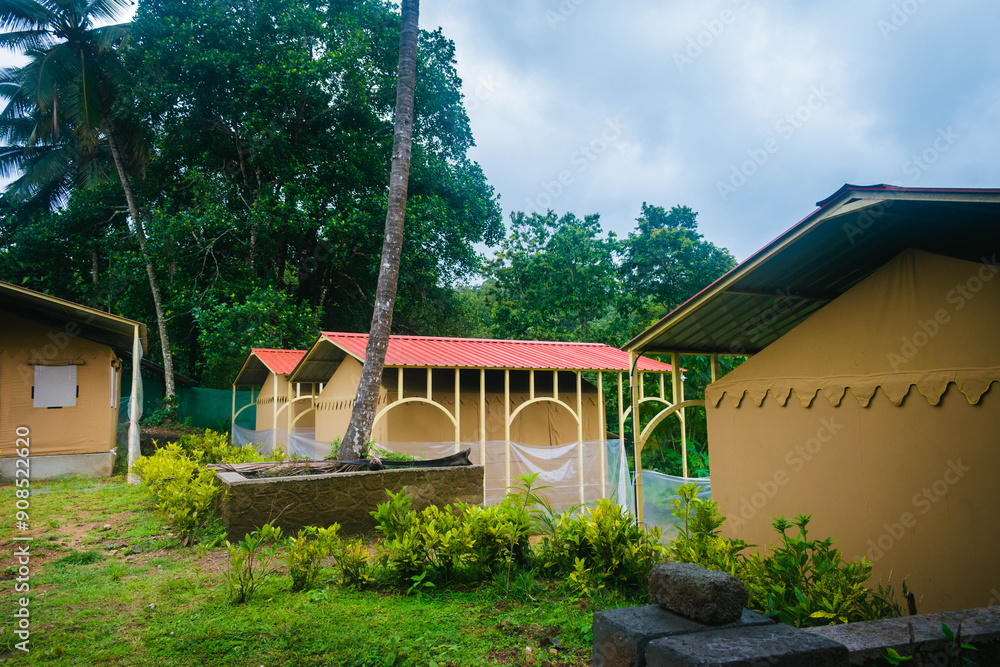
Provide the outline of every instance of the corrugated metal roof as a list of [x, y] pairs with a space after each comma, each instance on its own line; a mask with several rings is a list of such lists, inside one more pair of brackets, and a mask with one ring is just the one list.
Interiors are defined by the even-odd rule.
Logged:
[[763, 349], [906, 249], [913, 248], [965, 260], [995, 262], [1000, 247], [1000, 189], [906, 188], [886, 185], [866, 186], [845, 185], [831, 196], [817, 203], [817, 210], [628, 343], [623, 349], [652, 353], [674, 351], [685, 353], [753, 354]]
[[290, 373], [306, 354], [306, 350], [266, 349], [268, 348], [252, 348], [251, 354], [256, 355], [271, 372], [284, 375]]
[[[603, 344], [587, 343], [475, 339], [393, 335], [389, 341], [385, 362], [388, 367], [419, 367], [468, 368], [629, 371], [629, 356], [627, 352]], [[322, 337], [361, 361], [365, 358], [368, 334], [329, 332], [322, 332]], [[645, 371], [670, 371], [670, 365], [642, 357], [638, 367]]]
[[246, 361], [234, 380], [234, 385], [241, 386], [261, 386], [272, 373], [279, 375], [287, 375], [294, 369], [306, 354], [306, 350], [292, 350], [257, 348], [252, 348]]

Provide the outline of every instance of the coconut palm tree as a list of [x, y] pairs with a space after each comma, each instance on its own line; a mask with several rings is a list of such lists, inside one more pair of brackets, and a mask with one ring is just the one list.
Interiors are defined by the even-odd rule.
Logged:
[[372, 428], [390, 332], [398, 279], [411, 157], [412, 127], [416, 74], [416, 57], [418, 34], [419, 0], [402, 0], [401, 23], [394, 130], [386, 222], [374, 310], [363, 369], [349, 425], [338, 452], [339, 459], [355, 459], [361, 456], [369, 441]]
[[132, 79], [119, 58], [118, 48], [128, 36], [128, 23], [99, 25], [112, 21], [130, 8], [131, 0], [0, 0], [0, 46], [28, 57], [27, 65], [0, 70], [0, 92], [9, 102], [0, 115], [0, 175], [18, 175], [3, 194], [13, 202], [29, 202], [51, 208], [59, 204], [75, 188], [86, 187], [109, 177], [111, 168], [116, 172], [125, 194], [136, 237], [145, 262], [156, 314], [164, 361], [167, 405], [172, 405], [175, 393], [171, 351], [162, 300], [155, 269], [148, 251], [143, 223], [131, 186], [130, 175], [140, 175], [148, 157], [141, 128], [124, 109]]

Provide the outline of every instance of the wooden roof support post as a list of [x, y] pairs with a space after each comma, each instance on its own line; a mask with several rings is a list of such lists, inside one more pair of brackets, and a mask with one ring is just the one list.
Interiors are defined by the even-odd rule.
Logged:
[[582, 373], [578, 370], [576, 373], [576, 413], [578, 424], [578, 460], [579, 472], [580, 494], [580, 504], [585, 503], [584, 472], [584, 456], [582, 399]]
[[504, 369], [505, 399], [505, 478], [508, 488], [511, 484], [511, 453], [510, 430], [510, 369]]
[[294, 426], [293, 411], [296, 406], [294, 406], [294, 398], [298, 398], [298, 383], [294, 383], [286, 382], [287, 386], [287, 390], [286, 425], [286, 445], [284, 453], [284, 459], [289, 461], [290, 455], [292, 430]]
[[138, 394], [141, 383], [140, 367], [143, 353], [139, 327], [137, 323], [134, 328], [132, 356], [132, 381], [129, 404], [129, 420], [127, 466], [128, 472], [127, 478], [130, 484], [137, 484], [140, 480], [133, 472], [134, 463], [141, 455], [138, 422], [141, 411]]
[[641, 457], [642, 444], [641, 437], [641, 423], [639, 419], [639, 382], [641, 375], [637, 369], [639, 355], [630, 349], [629, 355], [631, 407], [631, 413], [633, 425], [633, 445], [635, 464], [635, 490], [636, 518], [639, 525], [644, 525], [642, 470]]
[[486, 466], [486, 403], [485, 380], [485, 369], [480, 368], [480, 400], [479, 405], [480, 413], [479, 417], [480, 425], [480, 464]]
[[278, 389], [277, 380], [277, 372], [273, 374], [274, 381], [273, 379], [272, 425], [272, 453], [276, 451], [278, 445], [277, 442], [277, 412], [278, 408], [277, 406], [278, 400], [277, 387]]
[[597, 399], [599, 439], [598, 445], [600, 449], [601, 498], [607, 498], [607, 451], [606, 438], [607, 434], [606, 423], [606, 403], [604, 395], [602, 371], [597, 371], [598, 387], [598, 401]]
[[[624, 397], [622, 373], [618, 371], [617, 376], [618, 402], [618, 429], [619, 451], [619, 476], [623, 474], [626, 476], [626, 480], [630, 481], [628, 475], [626, 448], [626, 441], [624, 432], [625, 416]], [[627, 498], [619, 498], [619, 503], [623, 506], [627, 506]], [[619, 488], [616, 483], [616, 489]]]
[[460, 372], [459, 368], [455, 368], [455, 453], [459, 453], [460, 449], [461, 434], [460, 429], [460, 415], [461, 401], [460, 382]]
[[235, 430], [236, 406], [236, 401], [237, 385], [234, 383], [232, 387], [232, 399], [231, 422], [230, 444], [232, 444], [234, 440]]
[[710, 357], [710, 362], [711, 382], [713, 383], [717, 381], [718, 377], [718, 372], [719, 354], [711, 354]]
[[[681, 378], [679, 360], [679, 356], [677, 352], [671, 352], [672, 395], [673, 404], [678, 405], [684, 401], [683, 394], [683, 382]], [[684, 415], [684, 410], [683, 408], [678, 411], [678, 415], [680, 423], [681, 439], [682, 477], [688, 478], [687, 452], [686, 443], [686, 425]]]

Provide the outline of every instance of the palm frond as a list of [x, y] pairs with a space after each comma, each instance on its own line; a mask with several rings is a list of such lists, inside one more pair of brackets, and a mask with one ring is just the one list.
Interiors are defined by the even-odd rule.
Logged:
[[48, 30], [42, 29], [28, 29], [24, 30], [11, 31], [0, 34], [0, 48], [4, 48], [19, 54], [38, 49], [47, 49], [54, 45], [56, 41], [51, 35]]
[[0, 31], [5, 31], [44, 28], [54, 22], [58, 16], [49, 7], [34, 0], [0, 0]]
[[85, 14], [99, 21], [110, 20], [116, 20], [123, 14], [127, 13], [131, 8], [132, 4], [130, 0], [92, 0], [86, 7]]
[[131, 23], [121, 23], [119, 24], [104, 26], [92, 29], [90, 32], [95, 48], [98, 53], [103, 53], [117, 47], [123, 43], [130, 34], [130, 29]]

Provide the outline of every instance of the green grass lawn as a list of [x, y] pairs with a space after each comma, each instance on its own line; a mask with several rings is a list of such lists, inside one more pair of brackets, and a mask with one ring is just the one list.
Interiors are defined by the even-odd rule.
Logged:
[[[77, 479], [33, 482], [30, 501], [31, 529], [25, 533], [14, 528], [15, 490], [12, 484], [0, 485], [0, 574], [5, 592], [0, 609], [0, 662], [13, 665], [238, 665], [242, 666], [311, 665], [588, 665], [591, 657], [590, 634], [593, 609], [642, 603], [610, 594], [594, 601], [572, 599], [559, 584], [515, 576], [509, 587], [504, 576], [480, 586], [460, 585], [431, 587], [418, 596], [382, 586], [356, 591], [331, 583], [329, 574], [314, 591], [293, 594], [283, 562], [247, 606], [230, 605], [222, 573], [226, 563], [224, 548], [182, 547], [139, 488], [118, 477], [106, 480]], [[30, 587], [31, 633], [29, 654], [14, 649], [13, 616], [20, 593], [14, 593], [16, 569], [14, 536], [32, 536]]]

